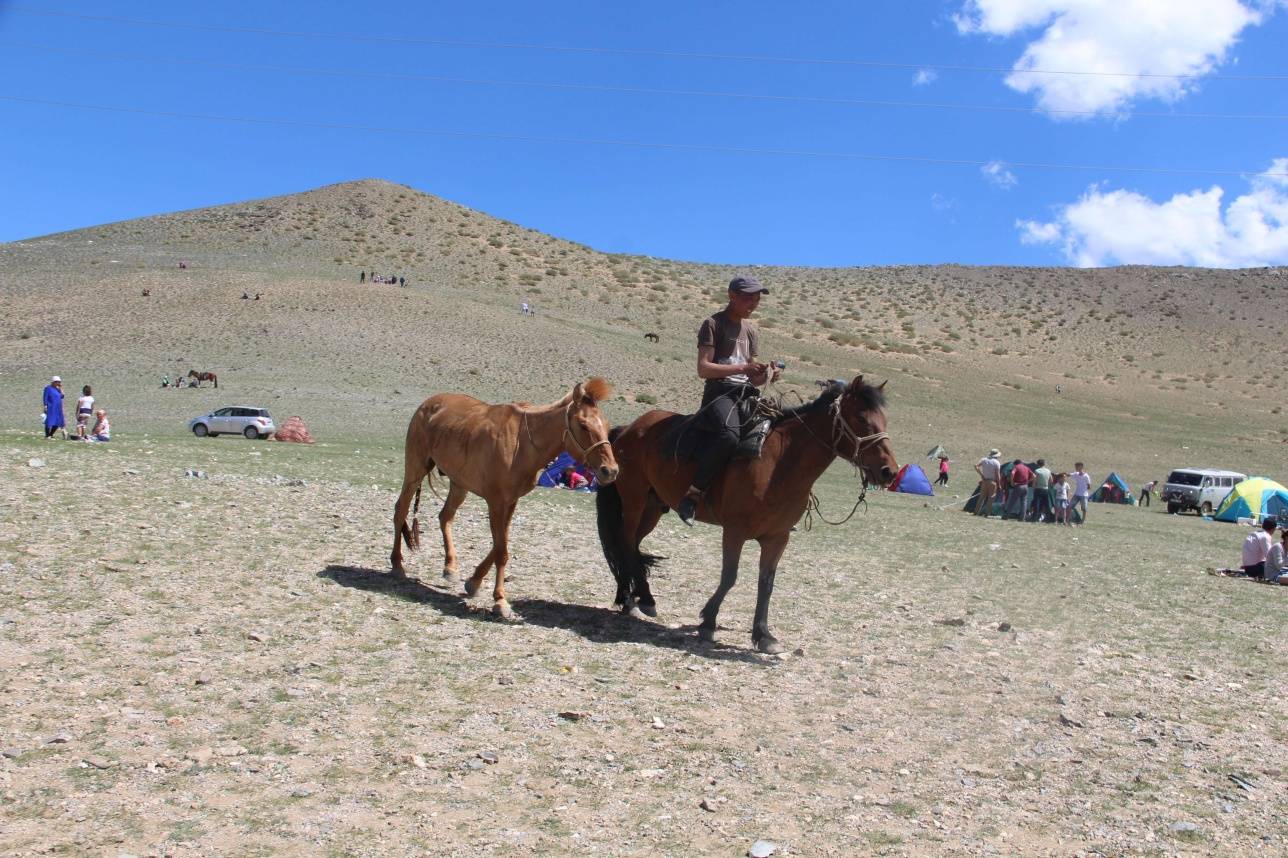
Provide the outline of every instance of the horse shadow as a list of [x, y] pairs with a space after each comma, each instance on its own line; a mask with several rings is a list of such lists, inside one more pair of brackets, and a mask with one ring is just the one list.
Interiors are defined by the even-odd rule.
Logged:
[[[749, 649], [702, 641], [696, 636], [697, 624], [670, 628], [655, 622], [640, 619], [609, 608], [559, 602], [538, 598], [518, 598], [510, 602], [524, 624], [572, 632], [594, 644], [643, 643], [717, 661], [739, 662], [756, 665], [771, 665], [775, 662]], [[498, 622], [487, 608], [472, 607], [464, 593], [426, 585], [416, 578], [396, 579], [385, 572], [358, 566], [331, 564], [316, 574], [341, 586], [428, 606], [447, 616]]]

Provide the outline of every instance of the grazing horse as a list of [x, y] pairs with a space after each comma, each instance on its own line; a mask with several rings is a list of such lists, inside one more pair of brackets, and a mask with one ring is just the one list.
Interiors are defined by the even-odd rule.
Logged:
[[659, 335], [653, 332], [649, 332], [644, 334], [644, 339], [653, 343], [659, 343]]
[[194, 379], [191, 386], [201, 387], [201, 382], [208, 381], [213, 382], [215, 388], [218, 389], [218, 381], [216, 373], [207, 371], [203, 371], [199, 372], [195, 370], [191, 369], [186, 377]]
[[496, 565], [493, 612], [505, 618], [513, 616], [503, 589], [509, 556], [508, 531], [518, 500], [533, 489], [543, 468], [565, 449], [577, 460], [595, 468], [601, 487], [611, 484], [618, 477], [618, 468], [608, 436], [608, 426], [597, 405], [611, 393], [611, 386], [598, 376], [578, 385], [557, 402], [543, 406], [530, 406], [524, 403], [490, 405], [460, 393], [439, 394], [424, 401], [411, 420], [406, 437], [404, 482], [394, 510], [394, 545], [391, 555], [392, 575], [405, 578], [402, 562], [400, 537], [411, 551], [419, 547], [419, 523], [416, 517], [410, 529], [406, 522], [413, 494], [418, 512], [421, 483], [436, 468], [449, 479], [450, 488], [438, 517], [445, 551], [443, 578], [455, 580], [458, 572], [457, 557], [450, 530], [456, 511], [470, 492], [483, 497], [488, 505], [493, 547], [464, 585], [467, 595], [475, 596], [490, 566]]
[[[838, 455], [861, 470], [863, 484], [887, 485], [895, 477], [897, 466], [885, 428], [883, 383], [878, 386], [867, 385], [859, 375], [849, 384], [834, 380], [816, 400], [781, 413], [774, 421], [758, 458], [731, 461], [698, 505], [697, 519], [723, 527], [721, 580], [701, 612], [700, 637], [713, 641], [721, 603], [736, 581], [741, 552], [748, 539], [760, 542], [759, 582], [751, 639], [760, 652], [772, 654], [783, 650], [769, 629], [768, 608], [778, 564], [787, 546], [792, 529], [809, 505], [812, 486]], [[669, 458], [664, 440], [681, 417], [665, 410], [648, 411], [623, 430], [613, 429], [613, 450], [623, 470], [613, 486], [601, 488], [597, 498], [598, 530], [605, 557], [617, 581], [616, 603], [625, 611], [656, 616], [656, 605], [647, 580], [648, 568], [660, 558], [640, 552], [640, 542], [654, 529], [661, 516], [684, 498], [696, 466]]]

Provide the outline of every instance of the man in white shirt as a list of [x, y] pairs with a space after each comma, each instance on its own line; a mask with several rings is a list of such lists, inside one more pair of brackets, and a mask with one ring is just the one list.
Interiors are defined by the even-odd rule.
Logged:
[[1263, 578], [1266, 570], [1266, 560], [1273, 543], [1273, 535], [1276, 528], [1276, 520], [1271, 517], [1262, 522], [1261, 530], [1255, 531], [1247, 536], [1244, 541], [1242, 551], [1242, 565], [1244, 573], [1249, 577], [1259, 579]]
[[1070, 475], [1073, 491], [1073, 498], [1071, 504], [1071, 510], [1080, 508], [1080, 523], [1085, 524], [1087, 516], [1087, 506], [1091, 490], [1092, 481], [1090, 475], [1086, 473], [1082, 462], [1076, 462], [1074, 472]]
[[987, 456], [978, 461], [974, 468], [980, 476], [980, 481], [975, 514], [986, 517], [991, 514], [994, 496], [997, 492], [1001, 474], [1000, 450], [992, 447]]

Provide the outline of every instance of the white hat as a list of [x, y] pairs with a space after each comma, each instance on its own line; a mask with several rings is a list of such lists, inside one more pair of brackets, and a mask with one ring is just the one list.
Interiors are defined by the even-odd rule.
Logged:
[[59, 375], [54, 375], [51, 380], [51, 383], [61, 383], [61, 379]]

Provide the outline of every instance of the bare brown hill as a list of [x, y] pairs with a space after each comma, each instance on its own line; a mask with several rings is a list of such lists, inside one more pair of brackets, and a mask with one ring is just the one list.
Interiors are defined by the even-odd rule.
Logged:
[[[719, 303], [725, 281], [740, 268], [600, 253], [390, 182], [367, 180], [324, 187], [306, 193], [139, 219], [0, 245], [1, 292], [7, 309], [0, 327], [0, 401], [6, 425], [33, 425], [42, 378], [60, 371], [73, 387], [94, 382], [117, 408], [117, 429], [172, 430], [205, 406], [250, 401], [302, 416], [320, 436], [399, 438], [415, 403], [435, 390], [460, 389], [488, 398], [550, 399], [576, 378], [598, 372], [614, 379], [623, 397], [611, 409], [618, 420], [634, 415], [652, 401], [682, 409], [694, 400], [693, 339], [698, 320]], [[1276, 371], [1287, 353], [1284, 269], [1222, 270], [1132, 267], [1094, 270], [942, 266], [832, 269], [757, 268], [773, 292], [759, 313], [768, 355], [788, 361], [790, 387], [807, 394], [812, 379], [862, 371], [893, 377], [894, 410], [906, 440], [903, 455], [941, 441], [965, 454], [994, 443], [1017, 455], [1084, 456], [1143, 470], [1200, 459], [1262, 472], [1282, 468], [1287, 429]], [[159, 393], [159, 379], [193, 368], [219, 371], [221, 393]], [[360, 271], [406, 277], [408, 288], [358, 282]], [[535, 306], [536, 315], [520, 315], [520, 301]]]

